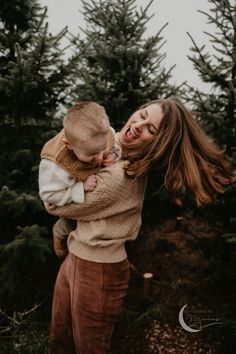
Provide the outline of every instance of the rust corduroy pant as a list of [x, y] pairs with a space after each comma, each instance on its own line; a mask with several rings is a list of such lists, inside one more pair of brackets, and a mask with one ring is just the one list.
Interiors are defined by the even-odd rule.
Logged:
[[83, 260], [69, 253], [60, 268], [55, 285], [53, 301], [51, 325], [49, 339], [49, 354], [103, 354], [107, 353], [110, 347], [112, 332], [115, 324], [122, 310], [125, 297], [127, 293], [130, 271], [129, 263], [127, 259], [118, 263], [99, 263]]

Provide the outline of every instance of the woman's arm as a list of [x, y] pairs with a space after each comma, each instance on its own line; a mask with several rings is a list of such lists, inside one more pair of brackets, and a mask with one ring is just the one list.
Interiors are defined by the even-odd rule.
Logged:
[[97, 175], [97, 185], [95, 190], [89, 193], [85, 193], [85, 200], [83, 204], [79, 204], [71, 203], [64, 206], [58, 207], [54, 205], [45, 205], [45, 207], [50, 214], [72, 219], [80, 219], [86, 221], [90, 221], [93, 217], [94, 212], [96, 219], [103, 218], [107, 216], [112, 214], [112, 208], [117, 198], [123, 198], [125, 203], [126, 196], [124, 192], [124, 184], [130, 184], [131, 189], [133, 181], [125, 176], [125, 172], [123, 168], [125, 161], [119, 161], [114, 164], [102, 169]]

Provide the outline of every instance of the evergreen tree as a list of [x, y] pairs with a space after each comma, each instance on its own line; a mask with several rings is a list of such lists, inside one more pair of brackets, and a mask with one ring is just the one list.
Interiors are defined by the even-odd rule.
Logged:
[[[186, 98], [192, 101], [196, 114], [207, 131], [221, 146], [231, 158], [235, 166], [236, 164], [236, 5], [235, 0], [208, 0], [211, 5], [209, 13], [198, 11], [207, 17], [208, 23], [215, 25], [215, 33], [204, 32], [210, 39], [212, 45], [211, 52], [206, 51], [205, 46], [200, 47], [189, 33], [193, 44], [192, 49], [193, 55], [189, 57], [202, 80], [211, 86], [211, 92], [207, 93], [191, 87]], [[224, 229], [226, 232], [223, 236], [229, 244], [236, 243], [236, 220], [235, 216], [236, 204], [236, 184], [227, 187], [225, 194], [219, 197], [218, 203], [213, 210], [215, 220], [224, 221]], [[235, 271], [233, 266], [234, 248], [227, 248], [227, 252], [225, 255], [225, 260], [232, 268], [228, 270], [227, 277], [222, 276], [224, 263], [220, 263], [221, 269], [217, 274], [216, 280], [218, 287], [223, 283], [225, 291], [229, 294], [233, 294], [235, 290], [232, 286], [235, 282]], [[235, 325], [235, 316], [231, 317], [233, 313], [232, 308], [233, 304], [228, 303], [228, 321], [225, 327], [225, 333], [230, 333]], [[228, 342], [223, 349], [226, 352], [232, 350]], [[217, 253], [211, 255], [215, 260], [219, 260], [219, 254]]]
[[72, 42], [75, 46], [76, 51], [80, 51], [81, 55], [76, 68], [77, 73], [74, 77], [79, 78], [75, 83], [73, 95], [75, 100], [93, 100], [105, 106], [115, 127], [118, 128], [139, 105], [149, 100], [177, 93], [177, 89], [168, 83], [174, 66], [167, 70], [161, 65], [166, 55], [160, 51], [165, 43], [162, 33], [167, 23], [155, 35], [148, 38], [144, 37], [146, 26], [151, 17], [148, 12], [153, 0], [149, 1], [146, 7], [137, 9], [136, 0], [83, 0], [83, 14], [87, 24], [86, 28], [82, 30], [85, 38], [73, 37]]
[[[204, 93], [197, 89], [191, 88], [188, 94], [188, 99], [190, 98], [193, 103], [195, 111], [202, 121], [207, 131], [219, 142], [221, 146], [226, 148], [227, 153], [233, 156], [236, 151], [236, 133], [235, 129], [236, 97], [236, 4], [229, 0], [208, 0], [212, 7], [209, 14], [202, 11], [198, 11], [208, 17], [208, 24], [214, 24], [216, 29], [214, 34], [205, 32], [210, 39], [212, 45], [212, 49], [211, 53], [207, 52], [204, 45], [200, 48], [189, 33], [193, 45], [191, 49], [194, 54], [189, 57], [203, 82], [210, 84], [212, 88], [211, 93]], [[236, 163], [236, 154], [234, 157]]]
[[[56, 132], [57, 121], [53, 119], [56, 111], [65, 101], [67, 87], [70, 85], [69, 77], [74, 59], [64, 64], [63, 52], [60, 48], [61, 38], [65, 35], [67, 30], [63, 29], [58, 35], [52, 36], [48, 31], [48, 26], [46, 22], [46, 10], [40, 6], [37, 0], [0, 0], [0, 130], [0, 164], [2, 168], [0, 178], [0, 224], [2, 236], [0, 243], [0, 278], [3, 284], [0, 299], [1, 306], [9, 306], [6, 310], [10, 312], [18, 306], [27, 307], [47, 296], [50, 287], [58, 265], [52, 253], [51, 231], [50, 225], [45, 229], [50, 220], [44, 209], [38, 195], [38, 167], [40, 156], [40, 151], [45, 141]], [[39, 268], [47, 269], [47, 277], [41, 272]]]
[[[73, 68], [73, 62], [77, 59], [77, 55], [64, 62], [64, 50], [60, 49], [61, 39], [66, 35], [67, 29], [63, 29], [58, 35], [53, 36], [48, 31], [48, 25], [46, 21], [47, 10], [39, 5], [38, 0], [0, 0], [0, 152], [0, 164], [2, 168], [0, 178], [0, 226], [1, 230], [0, 251], [0, 278], [3, 285], [0, 294], [0, 300], [1, 306], [6, 306], [5, 310], [10, 313], [20, 308], [28, 307], [43, 299], [48, 300], [48, 292], [51, 288], [58, 265], [52, 252], [51, 229], [50, 219], [45, 211], [38, 195], [38, 166], [40, 158], [40, 151], [45, 141], [55, 134], [59, 123], [54, 119], [56, 111], [64, 104], [70, 82], [69, 76]], [[47, 231], [44, 226], [49, 226]]]
[[[209, 24], [215, 24], [215, 33], [205, 32], [210, 39], [212, 45], [212, 49], [211, 53], [207, 52], [204, 45], [200, 48], [189, 33], [193, 45], [191, 49], [194, 54], [189, 57], [202, 80], [211, 85], [212, 89], [210, 93], [204, 93], [197, 89], [191, 88], [186, 97], [191, 100], [197, 115], [205, 128], [221, 146], [232, 159], [233, 163], [236, 164], [236, 6], [235, 1], [227, 0], [208, 0], [211, 5], [210, 13], [200, 12], [206, 16]], [[224, 205], [224, 217], [227, 222], [234, 217], [233, 211], [236, 207], [236, 190], [235, 186], [231, 186], [226, 192], [221, 200]]]
[[17, 131], [16, 138], [19, 138], [19, 130], [22, 125], [31, 124], [35, 122], [39, 125], [46, 121], [48, 123], [58, 107], [60, 103], [63, 103], [65, 98], [65, 90], [68, 85], [67, 77], [68, 71], [66, 66], [63, 62], [62, 51], [59, 47], [61, 38], [64, 36], [67, 30], [63, 29], [58, 35], [54, 36], [48, 33], [48, 24], [45, 22], [47, 10], [39, 6], [38, 0], [14, 0], [9, 2], [1, 0], [0, 5], [0, 103], [1, 126], [5, 122], [13, 123]]

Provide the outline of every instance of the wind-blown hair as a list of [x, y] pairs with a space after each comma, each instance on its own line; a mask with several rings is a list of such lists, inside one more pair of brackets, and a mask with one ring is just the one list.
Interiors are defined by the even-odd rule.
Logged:
[[152, 104], [157, 104], [161, 106], [163, 113], [163, 117], [157, 131], [156, 139], [150, 143], [140, 151], [130, 149], [128, 153], [130, 163], [127, 168], [126, 171], [129, 176], [136, 177], [140, 176], [153, 169], [157, 170], [163, 177], [163, 184], [177, 204], [182, 204], [178, 197], [185, 188], [191, 193], [198, 207], [199, 206], [212, 203], [216, 192], [220, 193], [224, 193], [224, 186], [230, 184], [234, 179], [234, 174], [232, 166], [225, 154], [205, 133], [193, 115], [181, 102], [178, 98], [170, 97], [149, 102], [141, 107], [140, 109], [144, 108]]

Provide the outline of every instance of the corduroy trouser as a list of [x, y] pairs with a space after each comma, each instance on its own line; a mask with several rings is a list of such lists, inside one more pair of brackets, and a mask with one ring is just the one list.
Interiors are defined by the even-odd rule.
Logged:
[[55, 286], [53, 301], [51, 325], [49, 339], [49, 354], [103, 354], [107, 353], [110, 347], [112, 332], [115, 324], [122, 310], [128, 287], [130, 272], [129, 263], [127, 259], [118, 263], [99, 263], [83, 260], [70, 253], [60, 267]]

